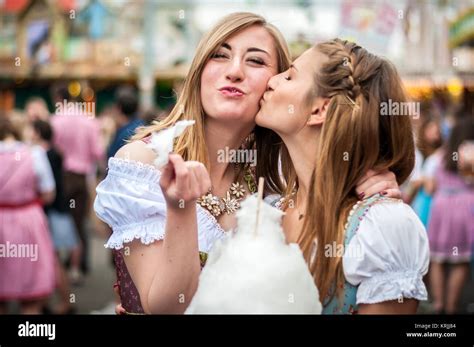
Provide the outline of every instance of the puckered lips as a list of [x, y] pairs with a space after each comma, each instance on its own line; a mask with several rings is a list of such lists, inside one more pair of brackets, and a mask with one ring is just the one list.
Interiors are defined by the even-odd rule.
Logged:
[[238, 98], [244, 96], [245, 94], [242, 90], [236, 87], [230, 86], [225, 86], [219, 89], [219, 90], [221, 94], [227, 97], [234, 98]]
[[260, 105], [266, 101], [267, 101], [265, 97], [267, 97], [267, 99], [270, 92], [268, 91], [266, 91], [262, 96], [259, 102]]

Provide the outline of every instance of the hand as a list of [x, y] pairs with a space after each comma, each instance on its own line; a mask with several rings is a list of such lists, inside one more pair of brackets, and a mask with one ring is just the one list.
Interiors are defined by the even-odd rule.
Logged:
[[118, 315], [122, 315], [126, 314], [126, 310], [123, 308], [121, 302], [119, 301], [121, 300], [120, 296], [120, 292], [118, 283], [115, 283], [113, 287], [114, 292], [116, 296], [116, 300], [119, 302], [121, 303], [117, 304], [115, 308], [115, 313]]
[[163, 191], [164, 196], [168, 206], [172, 208], [181, 208], [185, 205], [194, 204], [198, 198], [207, 193], [211, 186], [210, 177], [205, 167], [202, 163], [194, 161], [189, 161], [185, 162], [180, 155], [174, 154], [170, 154], [168, 163], [163, 169], [160, 181], [160, 185]]
[[401, 198], [402, 195], [397, 182], [395, 174], [393, 172], [386, 170], [382, 172], [377, 172], [373, 170], [369, 170], [357, 183], [356, 192], [360, 200], [367, 198], [378, 193], [379, 193], [386, 197], [397, 198]]
[[126, 312], [124, 308], [123, 308], [121, 304], [117, 304], [115, 308], [115, 314], [118, 315], [122, 315], [126, 314]]

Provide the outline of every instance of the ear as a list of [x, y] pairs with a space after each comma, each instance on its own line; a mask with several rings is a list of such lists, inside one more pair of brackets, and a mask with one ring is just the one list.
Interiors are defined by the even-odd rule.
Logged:
[[330, 101], [330, 98], [326, 98], [318, 97], [314, 100], [312, 107], [312, 111], [310, 116], [307, 122], [307, 125], [311, 126], [318, 125], [322, 125], [324, 122], [326, 118], [327, 109]]

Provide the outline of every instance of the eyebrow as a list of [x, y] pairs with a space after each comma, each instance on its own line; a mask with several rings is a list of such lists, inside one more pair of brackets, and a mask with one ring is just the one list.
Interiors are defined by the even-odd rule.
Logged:
[[[270, 54], [266, 51], [262, 49], [255, 47], [251, 47], [247, 49], [247, 52], [261, 52], [266, 54], [268, 55]], [[224, 48], [231, 50], [232, 50], [232, 47], [227, 43], [223, 43], [221, 46]]]

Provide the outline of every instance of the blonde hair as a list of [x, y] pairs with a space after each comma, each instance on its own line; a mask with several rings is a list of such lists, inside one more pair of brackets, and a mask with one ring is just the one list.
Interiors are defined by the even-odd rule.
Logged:
[[[410, 175], [414, 164], [414, 139], [412, 135], [411, 122], [409, 116], [380, 116], [381, 103], [391, 101], [396, 102], [405, 102], [406, 98], [399, 76], [394, 66], [388, 61], [376, 56], [354, 43], [337, 39], [319, 44], [315, 48], [327, 57], [315, 77], [315, 96], [330, 98], [315, 157], [316, 162], [308, 192], [307, 213], [298, 242], [309, 265], [322, 298], [326, 299], [325, 303], [335, 295], [341, 299], [344, 280], [341, 257], [325, 255], [325, 245], [344, 245], [344, 226], [351, 208], [356, 201], [355, 187], [359, 179], [370, 169], [388, 169], [395, 173], [399, 185]], [[311, 262], [315, 240], [317, 240], [315, 259]]]
[[[288, 47], [282, 35], [277, 28], [270, 24], [262, 17], [252, 13], [241, 12], [231, 14], [221, 19], [210, 32], [201, 39], [175, 107], [165, 119], [160, 122], [154, 121], [151, 125], [138, 129], [136, 135], [132, 137], [131, 141], [143, 139], [153, 132], [161, 130], [171, 126], [179, 120], [196, 120], [195, 125], [187, 129], [175, 142], [174, 151], [182, 156], [184, 160], [201, 161], [209, 169], [208, 155], [204, 132], [204, 123], [205, 115], [200, 95], [201, 77], [205, 65], [219, 47], [231, 36], [245, 29], [255, 25], [264, 27], [274, 39], [278, 65], [278, 73], [288, 69], [291, 62]], [[283, 185], [278, 174], [278, 159], [281, 141], [279, 137], [272, 131], [256, 126], [254, 139], [246, 145], [250, 148], [257, 148], [257, 158], [256, 175], [266, 177], [266, 192], [282, 193]]]

